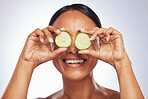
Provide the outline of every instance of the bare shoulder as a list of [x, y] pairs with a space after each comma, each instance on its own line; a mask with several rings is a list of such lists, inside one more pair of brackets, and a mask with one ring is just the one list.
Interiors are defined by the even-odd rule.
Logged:
[[106, 88], [105, 88], [110, 98], [108, 99], [120, 99], [120, 93], [117, 91]]
[[100, 86], [97, 87], [99, 88], [97, 92], [98, 95], [102, 95], [104, 98], [109, 99], [120, 99], [120, 93], [117, 91], [107, 88]]
[[60, 90], [56, 92], [47, 97], [46, 99], [65, 99], [63, 96], [63, 92], [64, 91]]
[[61, 95], [62, 90], [60, 90], [50, 95], [45, 98], [42, 98], [40, 97], [34, 99], [62, 99], [62, 93]]
[[97, 99], [97, 97], [101, 97], [101, 99], [120, 99], [120, 93], [117, 91], [107, 88], [104, 87], [97, 84], [97, 88], [98, 87], [95, 93], [95, 99]]

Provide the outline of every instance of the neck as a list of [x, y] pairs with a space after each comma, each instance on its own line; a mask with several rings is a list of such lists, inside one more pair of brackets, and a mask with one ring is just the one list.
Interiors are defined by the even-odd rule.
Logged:
[[73, 99], [91, 99], [92, 96], [95, 91], [96, 88], [97, 90], [97, 85], [94, 80], [92, 71], [89, 75], [84, 78], [80, 80], [70, 80], [64, 77], [63, 78], [63, 89], [64, 93], [68, 98]]

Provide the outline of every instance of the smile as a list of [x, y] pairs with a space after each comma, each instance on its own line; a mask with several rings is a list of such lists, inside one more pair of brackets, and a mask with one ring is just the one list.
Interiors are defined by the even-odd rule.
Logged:
[[87, 60], [88, 59], [63, 59], [63, 62], [69, 67], [74, 68], [82, 66]]

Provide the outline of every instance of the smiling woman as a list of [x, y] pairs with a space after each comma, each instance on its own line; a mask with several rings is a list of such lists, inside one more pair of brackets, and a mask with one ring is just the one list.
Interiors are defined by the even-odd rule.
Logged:
[[[27, 94], [28, 88], [32, 74], [35, 68], [41, 64], [48, 61], [52, 60], [54, 65], [62, 75], [63, 81], [63, 89], [53, 94], [46, 97], [45, 99], [121, 99], [119, 98], [126, 99], [144, 99], [143, 95], [132, 70], [131, 63], [126, 52], [124, 48], [123, 39], [121, 33], [115, 29], [111, 27], [107, 29], [108, 28], [102, 28], [100, 21], [97, 15], [88, 7], [84, 5], [80, 4], [75, 4], [67, 6], [62, 8], [55, 13], [51, 19], [49, 26], [41, 30], [37, 29], [30, 34], [27, 39], [26, 43], [18, 61], [16, 68], [8, 86], [3, 95], [2, 99], [27, 99]], [[120, 92], [105, 88], [96, 83], [93, 77], [93, 68], [97, 65], [98, 60], [101, 60], [112, 65], [115, 69], [117, 73], [120, 87]], [[75, 40], [77, 36], [81, 32], [85, 33], [92, 37], [90, 38], [91, 42], [91, 46], [88, 49], [80, 51], [75, 45]], [[59, 48], [54, 42], [56, 35], [60, 34], [62, 30], [63, 31], [67, 31], [71, 38], [72, 42], [68, 48]], [[99, 36], [101, 41], [99, 44], [99, 46], [97, 42]]]

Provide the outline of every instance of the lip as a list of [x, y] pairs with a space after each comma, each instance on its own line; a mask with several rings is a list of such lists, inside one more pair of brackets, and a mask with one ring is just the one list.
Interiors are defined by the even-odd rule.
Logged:
[[[67, 59], [63, 59], [61, 60], [65, 63], [63, 64], [66, 64], [67, 67], [72, 68], [78, 68], [84, 65], [84, 64], [87, 60], [88, 59], [76, 58], [65, 58]], [[65, 60], [84, 60], [84, 62], [80, 64], [69, 64], [64, 61]]]

